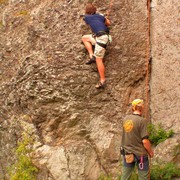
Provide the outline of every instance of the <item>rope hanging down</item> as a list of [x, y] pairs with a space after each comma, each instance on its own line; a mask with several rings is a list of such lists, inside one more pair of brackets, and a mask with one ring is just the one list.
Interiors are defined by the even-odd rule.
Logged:
[[[151, 0], [147, 0], [147, 12], [148, 24], [147, 39], [147, 49], [146, 64], [146, 111], [145, 116], [148, 121], [150, 117], [149, 116], [149, 70], [150, 54], [150, 6]], [[149, 165], [148, 180], [150, 180], [151, 168], [151, 158], [149, 158]]]
[[[145, 110], [146, 108], [145, 116], [148, 121], [149, 119], [149, 70], [150, 54], [150, 1], [152, 0], [147, 0], [147, 9], [148, 15], [147, 13], [148, 22], [148, 26], [147, 39], [147, 43], [146, 58], [146, 86], [145, 84], [146, 88], [145, 90], [146, 92], [146, 106]], [[111, 0], [109, 6], [109, 7], [107, 11], [106, 16], [109, 17], [112, 7], [114, 3], [114, 0]]]
[[147, 0], [147, 12], [148, 24], [147, 39], [146, 55], [146, 109], [145, 116], [148, 121], [149, 119], [149, 69], [150, 53], [150, 0]]
[[147, 0], [147, 11], [148, 25], [147, 40], [146, 61], [146, 86], [145, 84], [146, 88], [146, 109], [145, 116], [148, 121], [149, 119], [149, 70], [150, 54], [150, 0]]

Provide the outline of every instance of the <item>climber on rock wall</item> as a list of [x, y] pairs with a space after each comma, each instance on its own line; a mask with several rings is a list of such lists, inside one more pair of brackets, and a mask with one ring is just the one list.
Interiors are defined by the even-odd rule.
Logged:
[[[104, 65], [103, 60], [105, 54], [106, 48], [106, 46], [109, 41], [109, 31], [108, 27], [110, 24], [110, 23], [109, 19], [100, 14], [97, 14], [96, 11], [97, 10], [95, 6], [91, 3], [88, 3], [85, 9], [84, 21], [85, 21], [87, 25], [89, 25], [91, 29], [93, 34], [89, 35], [85, 35], [82, 37], [82, 41], [84, 44], [89, 54], [90, 60], [86, 62], [86, 64], [90, 64], [96, 62], [100, 78], [100, 80], [96, 86], [95, 86], [97, 89], [106, 87], [105, 86], [105, 69]], [[94, 53], [93, 50], [93, 46], [95, 46]]]
[[123, 156], [123, 162], [122, 175], [121, 180], [126, 180], [130, 179], [130, 177], [133, 171], [135, 165], [137, 165], [138, 169], [138, 175], [140, 180], [148, 180], [150, 176], [149, 173], [149, 160], [148, 155], [152, 158], [154, 155], [153, 150], [152, 150], [150, 141], [148, 140], [147, 121], [142, 116], [143, 111], [144, 107], [144, 104], [142, 99], [136, 99], [131, 103], [132, 105], [132, 113], [131, 115], [127, 115], [123, 120], [123, 129], [121, 147], [121, 153]]

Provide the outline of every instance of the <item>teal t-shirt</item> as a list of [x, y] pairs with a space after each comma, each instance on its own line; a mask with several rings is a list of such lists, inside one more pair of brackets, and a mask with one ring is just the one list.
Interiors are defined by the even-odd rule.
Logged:
[[147, 125], [147, 121], [142, 117], [138, 115], [128, 115], [124, 118], [123, 123], [123, 129], [121, 146], [124, 148], [125, 152], [130, 153], [132, 153], [139, 156], [148, 154], [145, 148], [144, 148], [142, 140], [145, 138], [147, 139], [148, 137]]

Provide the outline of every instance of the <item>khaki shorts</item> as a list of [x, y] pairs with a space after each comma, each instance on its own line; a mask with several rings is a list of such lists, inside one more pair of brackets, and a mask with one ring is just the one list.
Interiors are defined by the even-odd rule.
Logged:
[[106, 49], [96, 43], [97, 42], [104, 44], [107, 44], [108, 43], [108, 39], [109, 39], [108, 35], [103, 35], [99, 37], [95, 37], [95, 39], [91, 34], [90, 42], [91, 40], [92, 45], [95, 45], [94, 55], [98, 58], [103, 58], [105, 54]]

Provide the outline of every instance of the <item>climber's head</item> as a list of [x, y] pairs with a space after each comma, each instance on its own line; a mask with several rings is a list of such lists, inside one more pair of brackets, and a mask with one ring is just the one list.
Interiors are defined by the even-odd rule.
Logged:
[[85, 13], [86, 14], [90, 15], [91, 14], [95, 14], [97, 9], [96, 8], [92, 3], [88, 3], [86, 6]]
[[144, 101], [141, 99], [136, 99], [131, 102], [133, 112], [134, 111], [137, 111], [135, 110], [142, 112], [142, 111], [144, 107]]

